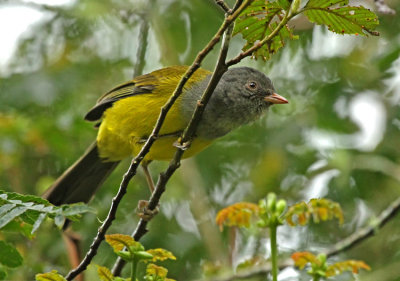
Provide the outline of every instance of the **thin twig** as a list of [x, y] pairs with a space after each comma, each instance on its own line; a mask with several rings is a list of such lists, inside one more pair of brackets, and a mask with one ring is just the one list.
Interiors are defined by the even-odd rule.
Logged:
[[[187, 81], [200, 66], [202, 61], [218, 42], [226, 30], [239, 15], [242, 10], [251, 2], [248, 0], [231, 15], [227, 16], [218, 31], [207, 45], [197, 56], [195, 60], [182, 77], [174, 92], [166, 103], [161, 109], [157, 122], [151, 134], [146, 141], [138, 155], [133, 159], [127, 172], [125, 173], [116, 196], [113, 199], [107, 217], [99, 228], [97, 234], [84, 258], [78, 267], [70, 271], [65, 278], [68, 280], [72, 280], [80, 273], [84, 271], [91, 262], [104, 238], [107, 231], [114, 219], [119, 205], [123, 197], [127, 190], [127, 186], [132, 178], [136, 173], [139, 165], [146, 155], [157, 138], [159, 132], [168, 112], [176, 100], [181, 94], [184, 86]], [[170, 177], [179, 166], [180, 163], [174, 159], [166, 171], [160, 174], [156, 188], [150, 199], [148, 207], [149, 210], [154, 210], [158, 204], [161, 194], [165, 191], [165, 186]], [[138, 236], [140, 237], [147, 232], [146, 228], [147, 222], [141, 219], [138, 225]], [[179, 160], [183, 153], [183, 150], [178, 150], [176, 155], [180, 154]]]
[[228, 14], [231, 13], [231, 9], [229, 7], [225, 2], [224, 0], [215, 0], [216, 4], [221, 7], [224, 12]]
[[394, 201], [383, 211], [379, 215], [374, 222], [370, 225], [360, 229], [351, 235], [337, 243], [326, 252], [327, 256], [331, 256], [336, 255], [341, 252], [345, 251], [357, 245], [361, 242], [375, 234], [375, 231], [381, 228], [397, 214], [400, 210], [400, 197]]
[[228, 67], [232, 65], [236, 64], [246, 57], [250, 56], [252, 54], [263, 46], [272, 42], [273, 39], [287, 23], [290, 19], [296, 15], [295, 13], [291, 13], [287, 11], [284, 17], [279, 23], [277, 27], [267, 36], [252, 47], [245, 51], [241, 53], [226, 63]]
[[147, 48], [147, 43], [149, 30], [148, 11], [145, 12], [145, 13], [141, 15], [141, 24], [139, 30], [139, 36], [138, 41], [139, 43], [136, 55], [136, 62], [134, 67], [133, 76], [134, 77], [136, 77], [142, 74], [143, 74], [143, 70], [145, 65], [145, 56]]
[[130, 166], [128, 170], [124, 175], [118, 191], [116, 195], [112, 200], [111, 206], [108, 213], [107, 217], [99, 228], [97, 234], [94, 239], [88, 251], [78, 267], [72, 270], [66, 275], [65, 280], [72, 280], [79, 274], [85, 270], [92, 260], [97, 253], [97, 251], [101, 243], [104, 239], [106, 232], [111, 225], [115, 217], [118, 206], [120, 202], [127, 190], [127, 187], [131, 178], [135, 175], [140, 162], [136, 156], [132, 161]]
[[2, 0], [0, 3], [1, 4], [6, 4], [11, 3], [9, 4], [16, 5], [25, 6], [33, 9], [42, 10], [50, 12], [59, 13], [65, 10], [64, 9], [62, 6], [58, 6], [42, 4], [36, 3], [31, 1], [11, 0]]

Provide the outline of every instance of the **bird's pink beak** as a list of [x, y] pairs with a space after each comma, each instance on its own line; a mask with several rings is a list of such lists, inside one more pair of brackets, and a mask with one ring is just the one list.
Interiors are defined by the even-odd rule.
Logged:
[[264, 100], [273, 104], [284, 104], [288, 103], [288, 100], [285, 98], [281, 96], [276, 93], [272, 93], [274, 94], [265, 97]]

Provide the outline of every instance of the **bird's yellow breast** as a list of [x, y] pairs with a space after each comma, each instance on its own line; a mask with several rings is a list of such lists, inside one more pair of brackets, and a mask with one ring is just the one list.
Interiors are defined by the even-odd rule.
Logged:
[[[153, 72], [150, 77], [156, 77], [157, 79], [153, 81], [146, 81], [147, 85], [151, 85], [155, 86], [152, 92], [130, 96], [121, 99], [114, 102], [112, 106], [105, 110], [103, 114], [97, 138], [97, 144], [99, 149], [100, 157], [107, 159], [109, 161], [117, 161], [130, 156], [135, 155], [139, 152], [146, 139], [151, 133], [160, 113], [161, 108], [167, 101], [174, 90], [182, 75], [186, 69], [184, 67], [175, 73], [161, 73]], [[187, 125], [189, 120], [184, 120], [180, 107], [181, 98], [179, 97], [174, 104], [168, 113], [160, 132], [159, 137], [151, 148], [145, 159], [148, 160], [170, 160], [173, 156], [176, 150], [174, 144]], [[189, 157], [197, 153], [210, 144], [210, 140], [195, 139], [187, 152], [185, 152], [184, 157]], [[183, 96], [186, 91], [190, 89], [197, 79], [202, 79], [210, 73], [203, 70], [196, 72], [192, 80], [189, 80], [183, 91]], [[141, 81], [137, 81], [138, 85]]]

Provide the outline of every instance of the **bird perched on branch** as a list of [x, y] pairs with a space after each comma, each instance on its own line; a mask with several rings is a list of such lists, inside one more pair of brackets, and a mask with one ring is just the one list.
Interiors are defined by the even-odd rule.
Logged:
[[[144, 144], [151, 132], [158, 118], [161, 107], [165, 104], [188, 68], [187, 66], [171, 66], [137, 77], [126, 83], [116, 87], [102, 96], [91, 110], [85, 116], [85, 120], [98, 122], [98, 129], [97, 139], [77, 161], [59, 177], [49, 189], [45, 192], [44, 197], [54, 204], [58, 205], [67, 203], [88, 202], [97, 190], [122, 159], [136, 155]], [[286, 99], [276, 93], [271, 80], [261, 72], [249, 67], [230, 68], [222, 77], [206, 107], [196, 131], [196, 136], [190, 146], [184, 154], [183, 158], [189, 157], [200, 152], [218, 138], [238, 127], [258, 119], [271, 105], [289, 103]], [[212, 73], [199, 68], [188, 81], [184, 87], [181, 95], [173, 105], [164, 121], [157, 139], [141, 163], [151, 190], [153, 185], [147, 166], [153, 160], [171, 160], [176, 150], [174, 144], [188, 124], [198, 101], [206, 88]]]

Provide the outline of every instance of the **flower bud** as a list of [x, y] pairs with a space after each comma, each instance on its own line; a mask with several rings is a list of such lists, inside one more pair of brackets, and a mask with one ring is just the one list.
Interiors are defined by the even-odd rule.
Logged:
[[286, 207], [286, 201], [282, 199], [278, 200], [278, 201], [276, 205], [277, 213], [280, 215], [285, 211]]
[[267, 208], [271, 213], [275, 212], [276, 208], [276, 197], [275, 193], [269, 193], [267, 196]]

